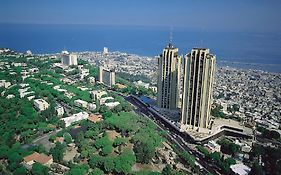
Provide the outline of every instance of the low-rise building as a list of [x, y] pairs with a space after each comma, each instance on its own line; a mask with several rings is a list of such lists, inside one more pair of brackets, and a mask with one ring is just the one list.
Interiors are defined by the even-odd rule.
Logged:
[[212, 152], [220, 152], [221, 148], [221, 146], [214, 141], [212, 140], [208, 142], [209, 143], [204, 145], [208, 148], [210, 148], [208, 149]]
[[70, 126], [73, 122], [79, 121], [85, 119], [87, 119], [89, 116], [90, 115], [86, 112], [81, 112], [77, 113], [72, 115], [72, 116], [60, 119], [63, 120], [65, 123], [65, 125], [66, 127]]
[[96, 109], [96, 105], [93, 103], [88, 103], [88, 108], [91, 112], [92, 111]]
[[89, 77], [89, 82], [94, 85], [96, 81], [95, 78], [96, 77]]
[[0, 87], [9, 88], [7, 87], [11, 86], [11, 83], [6, 81], [7, 80], [0, 80]]
[[101, 98], [102, 96], [108, 94], [106, 93], [108, 92], [104, 91], [95, 90], [90, 92], [91, 96], [93, 99], [93, 100], [97, 100]]
[[14, 98], [16, 96], [12, 94], [9, 94], [9, 96], [8, 94], [6, 98], [9, 99]]
[[234, 164], [236, 165], [231, 165], [230, 168], [234, 174], [239, 175], [248, 175], [251, 170], [252, 169], [247, 166], [243, 164]]
[[39, 110], [41, 111], [46, 110], [49, 106], [49, 104], [43, 99], [35, 99], [34, 102], [35, 107]]
[[114, 98], [112, 97], [103, 97], [105, 98], [101, 98], [99, 101], [100, 105], [101, 105], [105, 104], [107, 100], [114, 100]]
[[88, 102], [78, 99], [79, 100], [75, 100], [74, 103], [76, 106], [84, 108], [87, 108], [88, 104]]
[[79, 68], [79, 73], [80, 79], [85, 79], [83, 78], [89, 75], [89, 69]]
[[61, 106], [56, 106], [55, 109], [57, 113], [58, 116], [62, 116], [64, 113], [64, 108]]
[[124, 85], [119, 83], [116, 83], [117, 88], [122, 89], [126, 88], [127, 86]]
[[143, 87], [147, 89], [149, 88], [149, 83], [145, 83], [140, 80], [136, 82], [133, 83], [138, 87]]
[[29, 101], [35, 98], [34, 94], [33, 96], [30, 96], [26, 98], [29, 100]]
[[34, 152], [34, 153], [23, 158], [23, 164], [28, 166], [32, 166], [36, 162], [49, 167], [53, 162], [53, 158], [50, 156], [48, 156], [44, 154], [40, 154], [36, 152]]
[[102, 121], [103, 119], [102, 115], [98, 114], [91, 114], [88, 118], [89, 121], [95, 123]]
[[108, 107], [110, 109], [111, 109], [120, 104], [119, 102], [111, 102], [103, 104]]

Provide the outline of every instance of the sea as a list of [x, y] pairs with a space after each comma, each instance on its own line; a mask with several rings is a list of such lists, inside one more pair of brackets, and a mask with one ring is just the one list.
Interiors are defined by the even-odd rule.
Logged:
[[65, 49], [72, 52], [87, 51], [102, 51], [103, 47], [108, 47], [110, 51], [117, 51], [140, 55], [153, 57], [159, 55], [167, 44], [171, 41], [173, 45], [179, 48], [179, 54], [185, 54], [191, 51], [192, 47], [203, 47], [210, 48], [210, 52], [216, 55], [219, 66], [227, 66], [246, 69], [256, 69], [271, 72], [276, 72], [281, 73], [281, 33], [267, 32], [269, 33], [249, 32], [219, 32], [203, 30], [195, 30], [184, 28], [173, 28], [172, 30], [168, 27], [134, 26], [123, 26], [70, 24], [65, 25], [59, 24], [0, 24], [0, 48], [10, 48], [19, 52], [25, 52], [30, 49], [34, 54], [57, 53]]

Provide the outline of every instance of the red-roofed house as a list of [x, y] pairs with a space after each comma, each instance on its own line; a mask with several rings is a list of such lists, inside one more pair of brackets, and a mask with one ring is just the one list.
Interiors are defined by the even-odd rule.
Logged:
[[96, 123], [102, 121], [102, 115], [98, 114], [91, 114], [88, 118], [88, 120], [94, 123]]
[[31, 166], [36, 162], [46, 166], [50, 166], [53, 162], [53, 160], [52, 156], [48, 156], [44, 154], [40, 154], [36, 152], [34, 152], [34, 153], [28, 156], [24, 157], [24, 159], [23, 163], [27, 165]]

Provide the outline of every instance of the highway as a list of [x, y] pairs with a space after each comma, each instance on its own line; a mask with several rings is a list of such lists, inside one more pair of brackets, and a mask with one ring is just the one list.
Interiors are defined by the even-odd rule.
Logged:
[[129, 95], [130, 96], [124, 96], [122, 95], [126, 101], [127, 101], [133, 105], [138, 108], [135, 111], [135, 112], [144, 116], [148, 118], [154, 122], [158, 127], [158, 128], [162, 130], [167, 131], [167, 139], [172, 142], [176, 144], [179, 151], [186, 151], [188, 152], [195, 157], [197, 162], [196, 164], [200, 167], [202, 174], [212, 173], [213, 174], [220, 174], [222, 173], [221, 169], [214, 164], [206, 161], [205, 156], [195, 150], [191, 149], [188, 145], [188, 143], [194, 143], [192, 139], [184, 134], [184, 133], [180, 132], [173, 127], [168, 123], [157, 116], [160, 114], [156, 114], [154, 110], [153, 110], [147, 105], [146, 105], [138, 99], [133, 96]]

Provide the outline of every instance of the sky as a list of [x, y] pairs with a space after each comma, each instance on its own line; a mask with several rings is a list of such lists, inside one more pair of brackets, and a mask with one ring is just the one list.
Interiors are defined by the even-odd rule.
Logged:
[[9, 0], [0, 2], [0, 23], [16, 23], [49, 24], [85, 24], [131, 26], [172, 26], [175, 28], [184, 28], [200, 30], [219, 31], [247, 31], [270, 32], [281, 32], [281, 0], [188, 0], [99, 0], [40, 0]]

